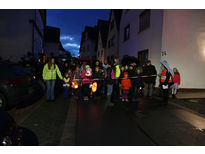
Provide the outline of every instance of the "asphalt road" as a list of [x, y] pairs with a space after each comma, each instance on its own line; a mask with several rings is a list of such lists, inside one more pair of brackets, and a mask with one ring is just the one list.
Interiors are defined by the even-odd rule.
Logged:
[[56, 101], [47, 103], [44, 98], [30, 106], [21, 109], [14, 115], [22, 115], [19, 121], [20, 125], [34, 132], [39, 141], [39, 145], [64, 145], [68, 146], [72, 145], [83, 146], [126, 146], [171, 145], [205, 145], [205, 117], [197, 113], [188, 110], [173, 103], [171, 99], [170, 100], [169, 105], [162, 105], [160, 98], [154, 97], [153, 99], [149, 99], [141, 97], [136, 102], [122, 103], [118, 100], [114, 107], [107, 107], [106, 103], [108, 101], [106, 97], [99, 97], [80, 104], [76, 103], [73, 99], [64, 99], [62, 94], [58, 94]]
[[86, 103], [79, 104], [77, 108], [78, 119], [77, 124], [77, 130], [76, 145], [84, 146], [88, 145], [93, 146], [100, 146], [98, 145], [107, 146], [121, 146], [150, 145], [157, 145], [154, 141], [141, 130], [135, 120], [136, 113], [139, 109], [137, 102], [127, 103], [122, 104], [118, 103], [113, 107], [106, 107], [106, 98], [104, 99], [93, 100]]

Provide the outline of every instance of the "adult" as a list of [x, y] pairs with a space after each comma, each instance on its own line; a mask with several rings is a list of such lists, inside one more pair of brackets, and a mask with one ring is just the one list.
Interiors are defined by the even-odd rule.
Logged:
[[47, 101], [53, 101], [55, 100], [54, 91], [56, 79], [56, 73], [60, 79], [63, 80], [63, 78], [60, 71], [58, 66], [57, 65], [56, 63], [55, 65], [55, 59], [53, 58], [52, 57], [48, 63], [44, 65], [43, 72], [43, 74], [42, 74], [44, 82], [46, 82], [46, 89], [47, 87], [46, 93]]
[[115, 57], [114, 60], [114, 74], [115, 78], [113, 86], [112, 101], [113, 103], [115, 99], [116, 100], [119, 96], [119, 79], [121, 72], [119, 62], [119, 58]]
[[[156, 76], [152, 76], [154, 77], [146, 77], [143, 79], [144, 83], [144, 96], [147, 96], [152, 97], [153, 93], [153, 86], [155, 85], [156, 81]], [[152, 65], [150, 60], [149, 59], [146, 63], [146, 64], [143, 68], [143, 75], [157, 75], [157, 73], [156, 69], [154, 65]]]
[[172, 81], [172, 77], [171, 72], [173, 71], [170, 71], [169, 67], [166, 61], [160, 61], [162, 65], [163, 70], [160, 75], [160, 87], [162, 90], [163, 103], [166, 105], [168, 104], [168, 94], [170, 86], [174, 83]]
[[111, 63], [109, 63], [106, 68], [105, 75], [105, 81], [107, 88], [107, 95], [108, 99], [107, 104], [108, 106], [112, 106], [115, 104], [111, 103], [111, 97], [113, 90], [113, 84], [115, 77], [114, 71], [112, 67], [111, 68]]

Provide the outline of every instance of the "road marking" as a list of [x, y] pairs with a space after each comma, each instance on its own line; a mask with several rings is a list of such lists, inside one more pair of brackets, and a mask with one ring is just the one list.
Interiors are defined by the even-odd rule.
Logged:
[[63, 132], [60, 143], [59, 145], [62, 146], [74, 146], [75, 144], [76, 135], [76, 131], [77, 115], [77, 103], [76, 105], [73, 99], [71, 99], [68, 111], [66, 118], [65, 125], [63, 131]]

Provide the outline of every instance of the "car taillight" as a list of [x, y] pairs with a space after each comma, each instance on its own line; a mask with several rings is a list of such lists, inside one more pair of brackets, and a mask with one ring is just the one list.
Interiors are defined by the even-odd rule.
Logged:
[[19, 84], [20, 84], [20, 80], [18, 79], [8, 79], [7, 81], [7, 85], [11, 86], [15, 86]]

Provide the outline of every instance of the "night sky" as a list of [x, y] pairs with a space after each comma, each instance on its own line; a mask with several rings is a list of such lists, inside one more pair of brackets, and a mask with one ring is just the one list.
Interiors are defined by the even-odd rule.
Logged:
[[67, 51], [71, 52], [72, 56], [77, 56], [79, 55], [79, 51], [81, 38], [81, 34], [83, 31], [85, 26], [94, 26], [98, 23], [97, 22], [98, 19], [107, 20], [109, 19], [109, 16], [110, 10], [106, 9], [97, 9], [99, 10], [91, 9], [86, 9], [80, 10], [74, 9], [70, 9], [62, 10], [64, 9], [58, 10], [48, 9], [47, 12], [47, 25], [50, 26], [57, 27], [61, 29], [61, 34], [60, 39], [63, 46]]

